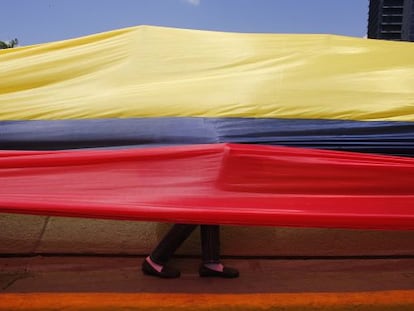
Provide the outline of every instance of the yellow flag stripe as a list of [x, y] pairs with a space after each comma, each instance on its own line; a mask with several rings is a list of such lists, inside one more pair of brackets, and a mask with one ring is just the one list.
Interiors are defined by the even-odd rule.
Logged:
[[329, 35], [252, 34], [228, 33], [139, 26], [70, 40], [0, 51], [0, 120], [43, 120], [160, 117], [251, 117], [256, 118], [372, 120], [393, 121], [414, 121], [414, 45], [410, 43], [363, 39]]

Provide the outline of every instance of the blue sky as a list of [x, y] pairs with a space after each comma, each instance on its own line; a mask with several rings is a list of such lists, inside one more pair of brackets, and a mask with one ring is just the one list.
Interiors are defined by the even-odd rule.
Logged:
[[0, 0], [0, 40], [8, 40], [17, 37], [22, 45], [27, 45], [67, 39], [100, 32], [137, 25], [153, 25], [197, 29], [240, 32], [303, 33], [327, 33], [363, 37], [366, 33], [368, 14], [368, 0]]

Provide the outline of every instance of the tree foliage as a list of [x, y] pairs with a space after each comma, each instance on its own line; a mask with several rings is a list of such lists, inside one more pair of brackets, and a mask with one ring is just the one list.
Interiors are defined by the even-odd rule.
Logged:
[[18, 45], [18, 39], [16, 38], [7, 42], [3, 41], [0, 41], [0, 49], [14, 48], [14, 47]]

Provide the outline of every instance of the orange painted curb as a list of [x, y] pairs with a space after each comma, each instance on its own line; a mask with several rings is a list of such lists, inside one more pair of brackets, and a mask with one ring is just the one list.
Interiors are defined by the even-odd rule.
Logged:
[[0, 294], [0, 310], [57, 310], [61, 309], [70, 310], [123, 309], [123, 308], [134, 309], [172, 308], [177, 309], [194, 309], [201, 310], [226, 307], [252, 309], [287, 308], [332, 308], [358, 306], [384, 307], [389, 306], [413, 306], [414, 311], [414, 290], [399, 291], [362, 292], [344, 293], [281, 293], [251, 294], [183, 294], [133, 293], [10, 293]]

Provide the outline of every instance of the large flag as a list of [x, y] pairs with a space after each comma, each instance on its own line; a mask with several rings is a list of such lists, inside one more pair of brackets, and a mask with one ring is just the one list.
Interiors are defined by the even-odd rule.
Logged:
[[12, 212], [186, 222], [365, 228], [414, 229], [414, 97], [414, 47], [411, 43], [361, 39], [326, 35], [239, 34], [140, 26], [69, 40], [0, 51], [0, 210]]

